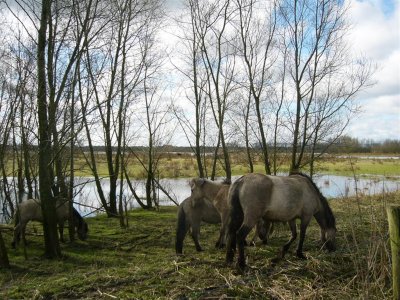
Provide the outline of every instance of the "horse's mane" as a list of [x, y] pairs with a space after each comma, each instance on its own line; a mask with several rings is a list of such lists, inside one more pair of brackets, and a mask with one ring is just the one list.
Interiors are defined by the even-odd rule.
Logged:
[[300, 172], [293, 172], [293, 171], [289, 173], [289, 176], [296, 175], [302, 176], [302, 177], [306, 178], [317, 192], [322, 205], [324, 209], [325, 218], [327, 223], [328, 228], [329, 227], [336, 227], [336, 223], [335, 218], [326, 198], [321, 192], [320, 190], [310, 176], [304, 173]]
[[74, 207], [72, 207], [73, 211], [73, 213], [74, 219], [78, 221], [78, 226], [79, 228], [82, 224], [83, 222], [84, 224], [84, 220], [83, 218], [79, 213]]

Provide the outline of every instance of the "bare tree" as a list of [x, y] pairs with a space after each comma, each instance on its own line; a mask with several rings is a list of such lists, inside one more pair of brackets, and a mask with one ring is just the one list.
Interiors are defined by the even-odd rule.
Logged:
[[273, 64], [276, 59], [276, 53], [274, 53], [273, 45], [275, 38], [275, 31], [277, 20], [276, 7], [275, 3], [269, 4], [263, 2], [261, 5], [266, 7], [265, 11], [262, 11], [262, 19], [259, 18], [260, 10], [258, 7], [261, 1], [251, 0], [235, 0], [238, 10], [238, 28], [240, 39], [240, 45], [239, 50], [244, 63], [247, 77], [247, 84], [255, 105], [259, 134], [261, 150], [266, 174], [271, 174], [271, 170], [266, 133], [264, 126], [264, 116], [262, 110], [262, 100], [267, 96], [265, 91], [270, 84]]
[[51, 0], [44, 0], [42, 3], [42, 9], [38, 34], [37, 58], [38, 86], [38, 108], [39, 130], [39, 184], [42, 208], [44, 237], [45, 245], [45, 255], [49, 258], [57, 258], [61, 257], [61, 251], [58, 238], [57, 227], [56, 207], [51, 188], [52, 185], [51, 170], [50, 171], [52, 152], [50, 135], [51, 131], [48, 115], [48, 104], [46, 88], [46, 52], [47, 30], [49, 22], [51, 18]]
[[233, 36], [229, 33], [230, 21], [233, 12], [233, 8], [230, 1], [227, 0], [222, 2], [213, 2], [203, 1], [194, 3], [193, 15], [196, 33], [199, 39], [201, 46], [201, 50], [202, 60], [207, 77], [207, 83], [205, 91], [209, 100], [213, 116], [218, 129], [218, 139], [221, 144], [223, 154], [224, 168], [227, 181], [231, 180], [232, 175], [230, 158], [225, 133], [224, 124], [226, 112], [228, 105], [229, 97], [235, 88], [235, 81], [234, 83], [236, 60], [235, 49], [232, 45]]
[[[104, 16], [107, 21], [104, 25], [99, 25], [100, 35], [86, 50], [84, 73], [85, 71], [89, 80], [85, 81], [88, 99], [82, 99], [81, 104], [85, 109], [84, 120], [87, 140], [89, 144], [90, 155], [87, 159], [94, 175], [99, 196], [103, 206], [109, 216], [117, 216], [117, 187], [123, 161], [122, 156], [124, 144], [123, 139], [126, 130], [124, 117], [128, 108], [143, 91], [139, 88], [144, 80], [144, 67], [151, 40], [154, 36], [160, 15], [159, 13], [159, 1], [147, 1], [127, 0], [122, 2], [114, 3], [110, 6]], [[96, 131], [91, 130], [91, 123], [97, 122], [99, 118], [101, 126], [97, 130], [104, 145], [109, 181], [109, 194], [107, 200], [102, 187], [97, 169], [97, 161], [94, 152], [94, 140]], [[94, 102], [94, 109], [92, 115], [88, 114], [90, 101]]]
[[[183, 55], [186, 59], [185, 63], [190, 66], [188, 71], [175, 65], [176, 69], [190, 82], [191, 88], [191, 94], [185, 91], [186, 97], [194, 106], [195, 114], [195, 125], [193, 126], [191, 116], [187, 116], [186, 112], [175, 107], [175, 114], [185, 134], [187, 140], [195, 154], [197, 164], [198, 174], [201, 178], [206, 177], [206, 165], [204, 149], [204, 138], [205, 130], [203, 124], [206, 112], [206, 104], [205, 85], [208, 83], [205, 77], [206, 73], [202, 72], [201, 51], [201, 40], [197, 33], [195, 16], [196, 18], [196, 13], [197, 1], [189, 0], [186, 4], [184, 12], [176, 21], [178, 25], [184, 29], [180, 38], [185, 52]], [[194, 142], [192, 142], [192, 134], [194, 137]], [[189, 21], [185, 16], [189, 15]]]
[[[342, 97], [350, 101], [357, 92], [367, 84], [371, 72], [359, 69], [354, 72], [343, 72], [353, 63], [349, 62], [347, 49], [344, 39], [348, 28], [345, 18], [347, 7], [335, 0], [321, 1], [297, 0], [281, 2], [280, 11], [284, 21], [286, 51], [289, 58], [287, 66], [291, 81], [291, 88], [295, 102], [295, 110], [291, 121], [293, 138], [292, 136], [291, 171], [301, 169], [306, 152], [307, 146], [311, 144], [315, 131], [312, 125], [314, 103], [320, 98], [329, 81], [336, 77], [335, 83], [347, 90], [341, 94], [346, 94], [352, 97]], [[323, 98], [341, 102], [334, 94], [328, 93]], [[361, 75], [363, 79], [358, 82], [357, 87], [351, 86], [354, 82], [353, 78]], [[346, 105], [339, 105], [338, 112], [346, 109]], [[350, 80], [350, 86], [345, 83]]]

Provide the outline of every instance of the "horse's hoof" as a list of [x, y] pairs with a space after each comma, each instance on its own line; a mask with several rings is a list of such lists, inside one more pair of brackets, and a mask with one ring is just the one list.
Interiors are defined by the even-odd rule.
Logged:
[[198, 252], [202, 252], [205, 251], [201, 248], [196, 248], [196, 251]]
[[16, 249], [16, 243], [14, 242], [11, 243], [11, 248], [14, 249]]

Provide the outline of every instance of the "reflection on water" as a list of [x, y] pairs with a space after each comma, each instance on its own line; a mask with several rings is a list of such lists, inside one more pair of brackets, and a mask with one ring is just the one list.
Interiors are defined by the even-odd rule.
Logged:
[[[327, 198], [345, 197], [357, 194], [355, 193], [369, 195], [392, 191], [400, 189], [400, 181], [387, 180], [383, 177], [365, 178], [360, 178], [356, 181], [351, 177], [331, 175], [315, 175], [314, 180], [321, 191]], [[101, 211], [101, 205], [93, 178], [82, 178], [76, 178], [75, 199], [75, 207], [84, 217], [92, 216]], [[160, 183], [173, 199], [180, 203], [190, 195], [190, 189], [188, 185], [189, 178], [182, 179], [161, 179]], [[139, 205], [128, 188], [125, 185], [123, 189], [123, 199], [128, 209], [139, 207]], [[133, 180], [132, 182], [136, 192], [141, 198], [145, 198], [145, 180]], [[159, 205], [174, 205], [162, 191], [158, 191]], [[108, 179], [102, 179], [102, 185], [106, 196], [109, 192], [109, 188]], [[233, 177], [233, 181], [239, 177]]]

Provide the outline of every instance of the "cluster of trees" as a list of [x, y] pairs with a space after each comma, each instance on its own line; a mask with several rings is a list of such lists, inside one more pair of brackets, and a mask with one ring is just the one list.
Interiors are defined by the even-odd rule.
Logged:
[[277, 1], [226, 0], [222, 1], [185, 1], [185, 14], [179, 17], [179, 24], [184, 30], [180, 38], [183, 50], [178, 54], [185, 57], [178, 69], [186, 80], [183, 89], [190, 106], [194, 108], [190, 113], [177, 109], [178, 119], [196, 155], [199, 175], [214, 176], [213, 170], [205, 170], [203, 145], [210, 144], [222, 149], [223, 155], [221, 159], [228, 181], [231, 177], [231, 169], [228, 144], [246, 146], [250, 171], [253, 171], [253, 148], [261, 149], [266, 174], [275, 174], [279, 168], [278, 152], [281, 144], [290, 145], [291, 170], [299, 170], [308, 164], [313, 174], [313, 163], [318, 155], [323, 154], [342, 134], [352, 117], [358, 110], [357, 104], [353, 101], [356, 94], [371, 84], [369, 80], [374, 68], [364, 59], [353, 60], [349, 54], [345, 39], [349, 25], [346, 21], [346, 7], [342, 1], [316, 1], [300, 0]]
[[[165, 15], [167, 2], [157, 0], [42, 0], [0, 1], [1, 21], [0, 102], [0, 167], [2, 174], [3, 202], [13, 209], [12, 193], [34, 197], [40, 192], [45, 220], [46, 254], [51, 257], [60, 256], [54, 216], [54, 197], [74, 198], [74, 153], [85, 147], [81, 152], [90, 168], [96, 184], [98, 196], [108, 216], [119, 216], [124, 227], [122, 189], [125, 182], [143, 208], [151, 208], [156, 202], [156, 190], [161, 187], [155, 176], [161, 147], [171, 143], [177, 128], [181, 130], [196, 156], [199, 177], [214, 177], [217, 163], [223, 166], [227, 180], [231, 180], [230, 144], [239, 144], [246, 148], [250, 172], [253, 168], [254, 148], [261, 149], [266, 174], [275, 174], [279, 168], [278, 151], [281, 143], [290, 144], [291, 170], [298, 170], [309, 164], [313, 173], [313, 161], [339, 138], [357, 108], [354, 97], [368, 85], [373, 69], [367, 61], [352, 59], [344, 39], [348, 30], [345, 4], [338, 0], [289, 0], [275, 1], [253, 0], [188, 0], [182, 2], [182, 10]], [[140, 161], [147, 174], [145, 201], [137, 197], [126, 168], [132, 156]], [[100, 145], [104, 147], [109, 178], [107, 193], [103, 188], [98, 171], [98, 160], [95, 149]], [[162, 45], [162, 31], [166, 24], [173, 28], [176, 49], [169, 54]], [[208, 170], [205, 163], [206, 149], [214, 148], [213, 169]], [[134, 147], [145, 145], [146, 159], [142, 161]], [[316, 145], [326, 144], [326, 149], [316, 151]]]
[[363, 140], [345, 135], [340, 137], [336, 143], [330, 147], [329, 151], [332, 153], [376, 153], [380, 154], [387, 153], [389, 154], [400, 153], [400, 140], [393, 140], [389, 139], [382, 142], [377, 142], [373, 140]]

